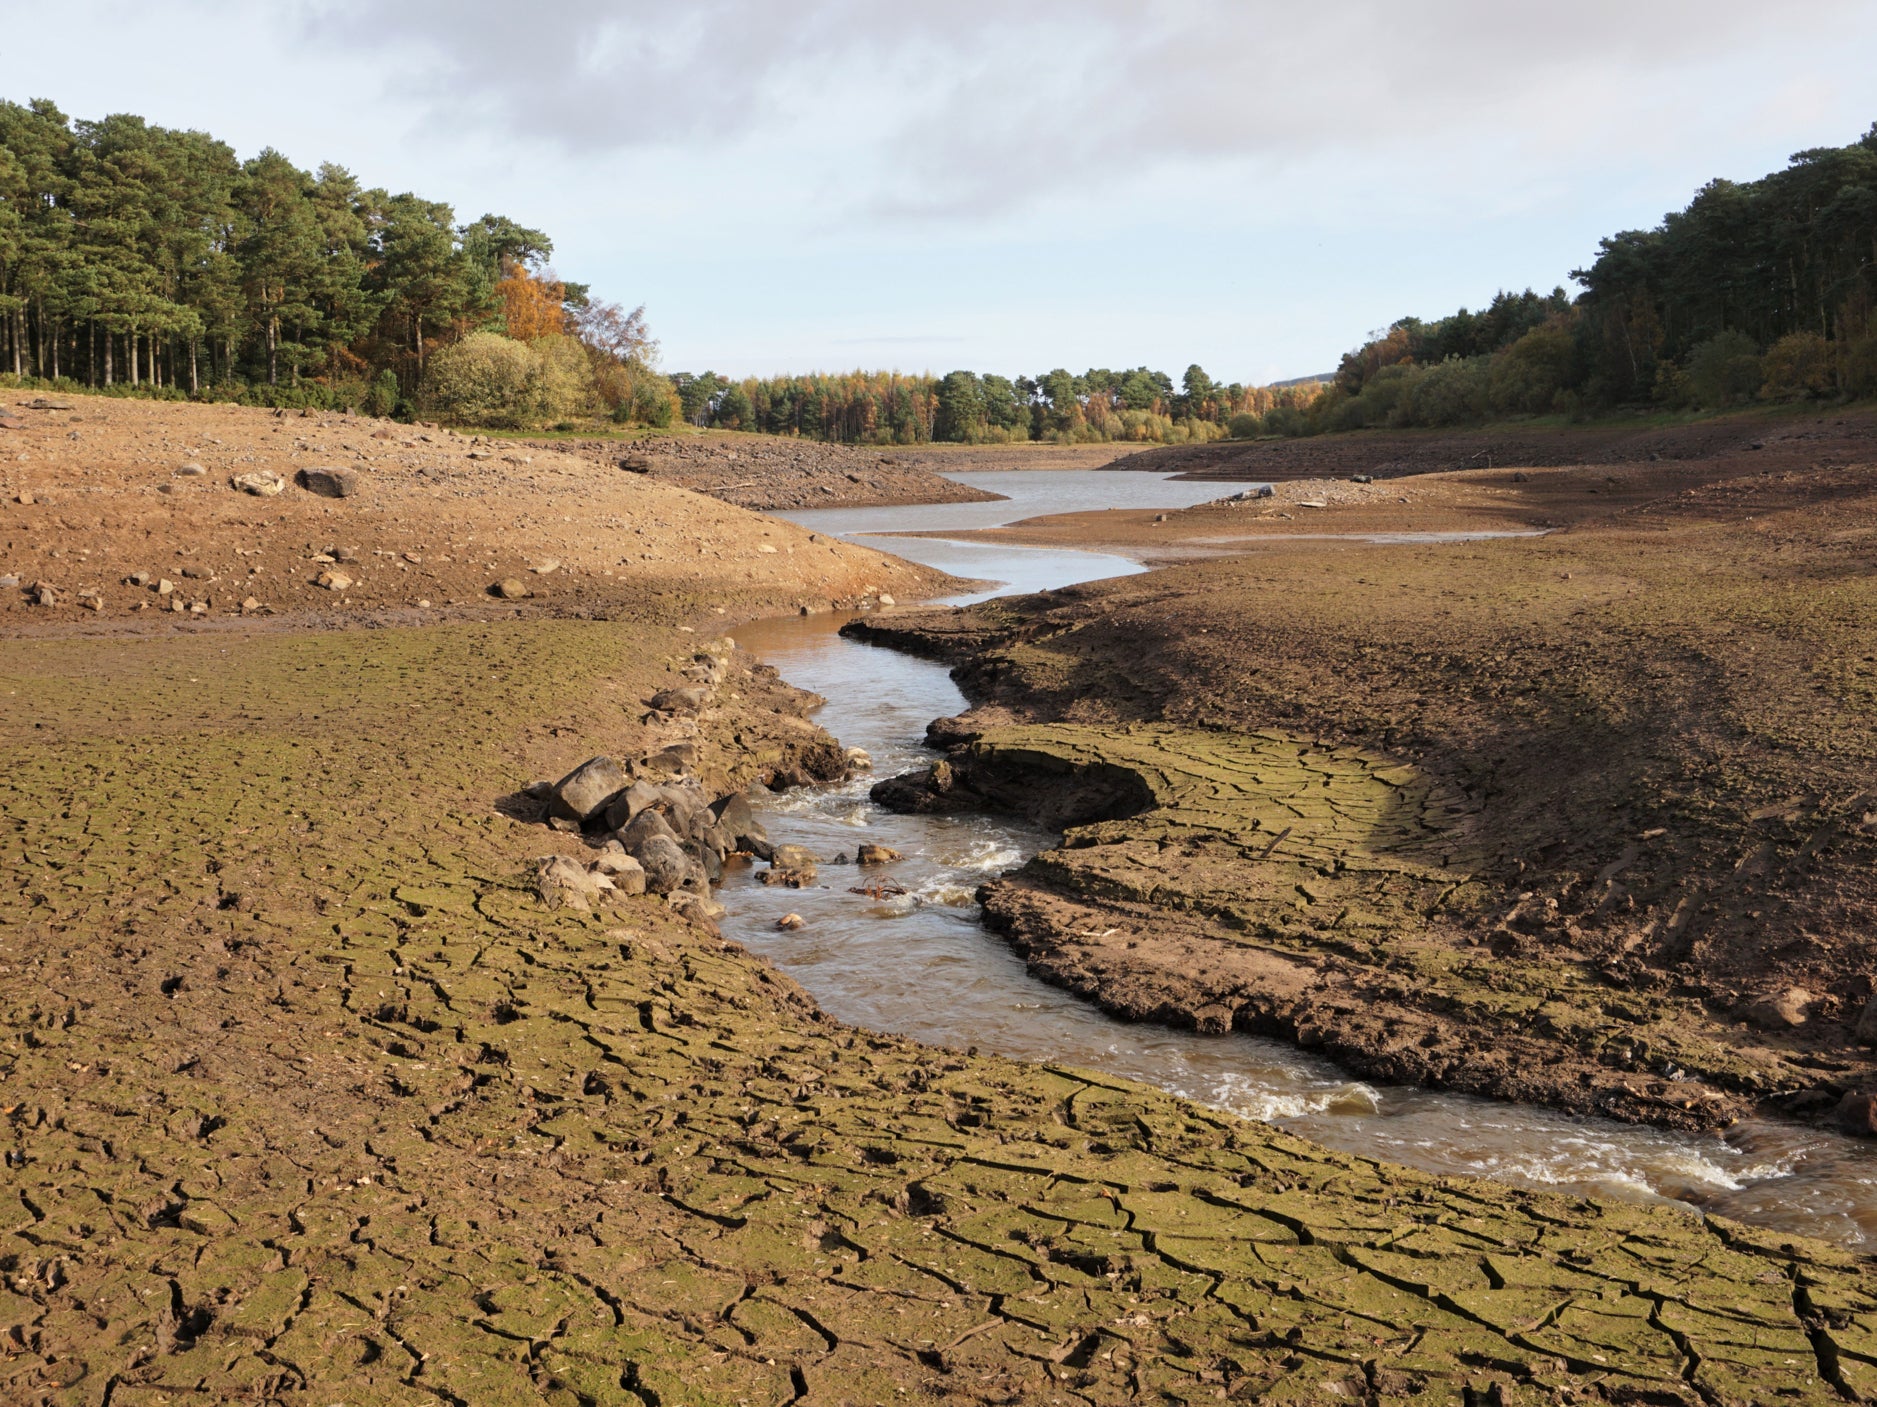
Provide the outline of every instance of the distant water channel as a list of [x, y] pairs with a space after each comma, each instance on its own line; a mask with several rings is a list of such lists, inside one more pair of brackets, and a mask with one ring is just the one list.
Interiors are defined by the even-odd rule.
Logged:
[[[789, 793], [761, 803], [772, 838], [806, 845], [828, 860], [868, 841], [893, 847], [907, 858], [881, 872], [824, 863], [818, 889], [764, 888], [748, 870], [725, 877], [725, 934], [773, 958], [839, 1019], [935, 1044], [1104, 1070], [1292, 1131], [1331, 1147], [1443, 1174], [1475, 1174], [1530, 1188], [1674, 1203], [1877, 1253], [1877, 1146], [1784, 1123], [1749, 1120], [1721, 1135], [1690, 1135], [1561, 1115], [1543, 1109], [1356, 1081], [1333, 1064], [1279, 1042], [1238, 1034], [1210, 1037], [1110, 1019], [1089, 1004], [1032, 978], [1002, 940], [980, 927], [975, 887], [1054, 843], [1055, 836], [1003, 817], [898, 817], [868, 801], [871, 781], [933, 760], [921, 742], [926, 721], [967, 707], [945, 667], [839, 637], [843, 616], [760, 621], [738, 632], [738, 642], [778, 668], [786, 679], [829, 699], [817, 719], [846, 744], [870, 751], [876, 770], [844, 785]], [[812, 530], [851, 537], [956, 574], [1003, 583], [957, 600], [1043, 589], [1140, 571], [1138, 562], [1104, 554], [873, 534], [986, 527], [1044, 513], [1112, 507], [1176, 509], [1235, 490], [1126, 471], [1017, 471], [953, 476], [1010, 496], [1008, 502], [805, 512], [788, 516]], [[885, 874], [909, 891], [902, 897], [876, 900], [849, 889]], [[779, 933], [774, 922], [789, 911], [803, 915], [806, 929]]]

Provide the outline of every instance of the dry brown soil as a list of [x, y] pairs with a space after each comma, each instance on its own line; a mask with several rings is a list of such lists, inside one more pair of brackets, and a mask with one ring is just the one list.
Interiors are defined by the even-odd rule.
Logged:
[[1832, 458], [1870, 459], [1877, 436], [1877, 413], [1867, 408], [1824, 411], [1796, 407], [1773, 410], [1758, 409], [1676, 423], [1648, 419], [1591, 425], [1513, 423], [1460, 431], [1363, 431], [1301, 439], [1216, 442], [1210, 445], [1154, 447], [1117, 459], [1112, 467], [1180, 474], [1186, 478], [1276, 481], [1367, 473], [1379, 477], [1497, 467], [1553, 467], [1578, 464], [1609, 465], [1685, 460], [1710, 464], [1746, 455], [1764, 456], [1763, 466], [1781, 470]]
[[571, 453], [608, 467], [641, 474], [763, 512], [994, 500], [1000, 496], [944, 477], [949, 474], [990, 470], [1096, 468], [1114, 459], [1112, 446], [974, 446], [858, 447], [752, 434], [713, 433], [609, 439], [562, 439], [532, 442], [532, 447]]
[[[472, 460], [461, 440], [375, 441], [351, 421], [280, 421], [259, 413], [83, 401], [0, 434], [6, 448], [8, 552], [62, 594], [95, 582], [105, 611], [8, 603], [0, 612], [0, 1226], [0, 1402], [63, 1407], [233, 1403], [733, 1407], [905, 1402], [1824, 1403], [1877, 1397], [1877, 1275], [1833, 1248], [1665, 1210], [1539, 1195], [1353, 1159], [1121, 1080], [931, 1049], [835, 1024], [771, 967], [643, 895], [588, 912], [544, 908], [529, 882], [534, 858], [582, 846], [509, 815], [514, 788], [602, 751], [634, 759], [683, 740], [713, 788], [787, 771], [803, 748], [826, 748], [799, 695], [717, 637], [718, 626], [826, 596], [919, 585], [904, 569], [703, 498], [563, 460]], [[371, 477], [358, 500], [246, 499], [215, 482], [231, 471], [331, 459], [349, 445]], [[183, 580], [212, 612], [188, 625], [115, 579], [180, 560], [212, 572]], [[649, 715], [643, 700], [686, 677], [700, 649], [733, 662], [695, 721]], [[493, 575], [547, 555], [574, 567], [539, 577], [552, 596], [486, 608], [478, 594]], [[350, 596], [306, 586], [308, 548], [353, 542], [369, 555]], [[185, 451], [215, 470], [208, 483], [162, 495]], [[257, 594], [274, 613], [239, 615], [235, 592]]]
[[[988, 891], [989, 912], [1039, 971], [1125, 1015], [1284, 1034], [1378, 1076], [1676, 1125], [1717, 1126], [1758, 1105], [1869, 1129], [1877, 1066], [1859, 1031], [1877, 966], [1877, 467], [1835, 461], [1785, 469], [1742, 457], [1429, 475], [1373, 486], [1288, 484], [1288, 497], [1165, 515], [1112, 513], [1039, 520], [981, 536], [1124, 547], [1159, 559], [1231, 551], [1153, 573], [960, 612], [895, 614], [855, 629], [951, 660], [979, 711], [967, 719], [953, 787], [904, 802], [954, 808], [977, 798], [1085, 822], [1058, 849]], [[1375, 544], [1338, 534], [1534, 530], [1543, 537]]]

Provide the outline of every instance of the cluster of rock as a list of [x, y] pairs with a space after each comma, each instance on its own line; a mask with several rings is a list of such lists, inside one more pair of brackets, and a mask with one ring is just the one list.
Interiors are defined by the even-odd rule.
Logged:
[[639, 771], [651, 767], [596, 755], [557, 782], [535, 782], [523, 793], [538, 803], [542, 820], [557, 829], [584, 834], [598, 845], [598, 856], [586, 866], [567, 856], [546, 857], [537, 862], [537, 885], [549, 906], [585, 908], [611, 894], [658, 894], [704, 918], [717, 918], [723, 910], [711, 899], [711, 886], [721, 879], [726, 862], [736, 854], [772, 860], [776, 852], [741, 791], [711, 798], [695, 776], [681, 775], [660, 780]]
[[[357, 470], [348, 466], [317, 466], [299, 469], [293, 479], [300, 487], [320, 497], [343, 498], [357, 496], [364, 489], [364, 478]], [[270, 468], [231, 475], [230, 487], [257, 497], [272, 497], [281, 494], [287, 486], [287, 480]], [[180, 467], [175, 474], [184, 477], [199, 477], [207, 471], [200, 464], [190, 463]]]

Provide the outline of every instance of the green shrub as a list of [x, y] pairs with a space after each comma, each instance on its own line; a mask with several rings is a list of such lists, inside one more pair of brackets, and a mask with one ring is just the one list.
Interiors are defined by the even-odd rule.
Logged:
[[1697, 345], [1687, 356], [1685, 368], [1689, 389], [1695, 404], [1708, 409], [1722, 408], [1751, 400], [1759, 391], [1764, 378], [1757, 346], [1751, 337], [1737, 330], [1726, 330]]
[[382, 369], [372, 383], [364, 398], [362, 407], [367, 414], [378, 417], [387, 417], [393, 413], [400, 399], [398, 378], [392, 369]]
[[424, 376], [424, 404], [431, 412], [452, 423], [500, 428], [526, 428], [545, 417], [542, 357], [528, 345], [493, 333], [477, 332], [433, 354]]
[[1232, 416], [1228, 424], [1229, 435], [1234, 439], [1247, 440], [1256, 438], [1262, 431], [1262, 422], [1257, 415], [1245, 412]]
[[1777, 340], [1768, 348], [1762, 363], [1764, 379], [1759, 393], [1767, 400], [1794, 401], [1828, 395], [1835, 385], [1834, 348], [1823, 336], [1812, 332], [1795, 332]]

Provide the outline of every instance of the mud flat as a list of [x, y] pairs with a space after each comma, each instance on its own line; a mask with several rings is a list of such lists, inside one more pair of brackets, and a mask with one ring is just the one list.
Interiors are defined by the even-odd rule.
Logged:
[[1200, 479], [1279, 481], [1367, 473], [1382, 479], [1436, 472], [1512, 467], [1550, 467], [1682, 461], [1712, 464], [1738, 457], [1759, 456], [1760, 467], [1776, 470], [1803, 468], [1824, 460], [1869, 460], [1877, 455], [1877, 415], [1866, 408], [1818, 412], [1793, 408], [1749, 411], [1679, 423], [1639, 420], [1633, 424], [1514, 424], [1465, 430], [1369, 430], [1309, 438], [1222, 442], [1205, 445], [1155, 447], [1116, 459], [1113, 467], [1169, 473]]
[[[0, 1233], [0, 1400], [24, 1403], [672, 1403], [1389, 1401], [1828, 1402], [1877, 1395], [1877, 1281], [1865, 1262], [1818, 1243], [1664, 1211], [1429, 1177], [1321, 1148], [1121, 1080], [916, 1046], [833, 1023], [774, 969], [651, 897], [548, 910], [531, 883], [543, 848], [582, 858], [583, 841], [510, 818], [501, 805], [525, 779], [555, 775], [597, 751], [638, 758], [678, 748], [713, 786], [751, 783], [826, 745], [800, 695], [719, 639], [723, 623], [796, 609], [825, 571], [802, 537], [769, 537], [796, 552], [679, 560], [681, 531], [756, 545], [783, 527], [674, 490], [658, 512], [695, 514], [645, 548], [673, 565], [582, 583], [581, 615], [529, 599], [426, 622], [371, 612], [229, 613], [146, 631], [137, 612], [20, 605], [0, 625], [0, 962], [5, 981], [0, 1184], [13, 1213]], [[13, 533], [14, 550], [63, 564], [100, 539], [72, 503], [99, 461], [47, 438], [30, 471], [73, 525]], [[427, 509], [413, 487], [375, 531], [436, 533], [468, 512], [500, 521], [580, 475], [566, 466], [510, 502], [456, 496], [484, 461], [464, 460]], [[366, 536], [349, 500], [272, 508], [295, 539]], [[645, 703], [684, 682], [706, 646], [727, 663], [708, 706], [679, 721]], [[853, 588], [910, 590], [923, 578], [859, 549], [843, 549]], [[509, 551], [555, 546], [560, 529], [539, 521]], [[190, 542], [234, 545], [211, 512]], [[256, 445], [256, 468], [295, 467]]]
[[[1869, 791], [1877, 631], [1871, 627], [1877, 471], [1862, 465], [1748, 473], [1729, 462], [1424, 476], [1387, 513], [1402, 542], [1372, 543], [1376, 506], [1353, 500], [1282, 519], [1255, 504], [1018, 525], [1008, 533], [1100, 543], [1205, 546], [1228, 517], [1257, 524], [1238, 555], [1046, 595], [855, 623], [863, 637], [951, 660], [976, 711], [940, 730], [958, 750], [939, 775], [901, 779], [882, 798], [909, 807], [1005, 806], [1069, 829], [1063, 845], [986, 890], [987, 914], [1041, 973], [1126, 1016], [1284, 1035], [1376, 1076], [1681, 1127], [1721, 1127], [1752, 1108], [1873, 1128], [1873, 914], [1877, 792]], [[1543, 537], [1415, 542], [1416, 529], [1451, 530], [1463, 509], [1473, 524], [1549, 525]]]

